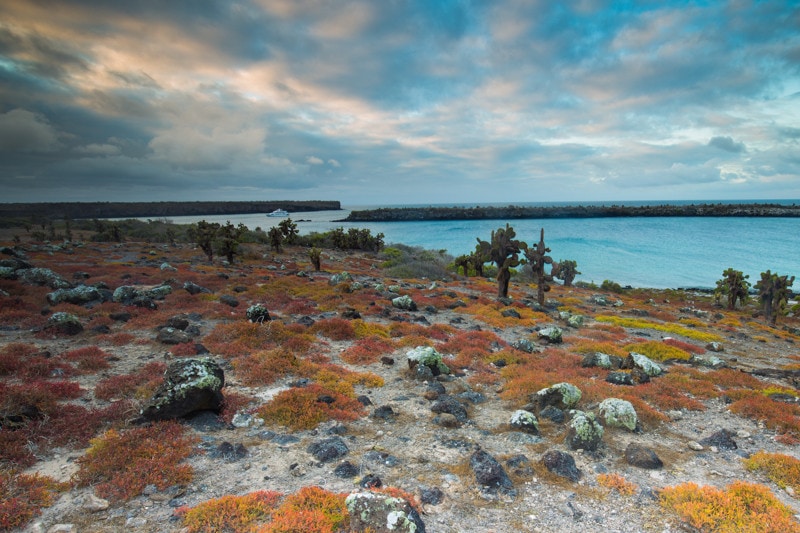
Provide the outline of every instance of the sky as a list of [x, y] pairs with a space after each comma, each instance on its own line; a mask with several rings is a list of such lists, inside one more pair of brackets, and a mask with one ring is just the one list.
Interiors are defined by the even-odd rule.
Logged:
[[339, 200], [345, 206], [412, 204], [569, 201], [800, 199], [800, 0], [755, 1], [351, 0], [125, 0], [5, 0], [0, 3], [0, 202], [224, 200]]

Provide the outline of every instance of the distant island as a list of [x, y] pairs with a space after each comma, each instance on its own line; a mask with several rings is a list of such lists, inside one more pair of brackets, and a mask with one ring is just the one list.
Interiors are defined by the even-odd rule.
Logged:
[[0, 218], [36, 217], [50, 219], [128, 218], [215, 215], [268, 213], [281, 208], [290, 213], [316, 211], [341, 210], [340, 201], [207, 201], [179, 202], [169, 201], [167, 202], [68, 202], [46, 203], [0, 203]]
[[505, 207], [436, 207], [384, 208], [352, 211], [348, 216], [337, 222], [391, 222], [433, 220], [528, 219], [628, 217], [800, 217], [800, 206], [792, 205], [750, 203], [746, 204], [719, 204], [662, 205], [654, 206], [561, 206], [539, 207], [510, 205]]

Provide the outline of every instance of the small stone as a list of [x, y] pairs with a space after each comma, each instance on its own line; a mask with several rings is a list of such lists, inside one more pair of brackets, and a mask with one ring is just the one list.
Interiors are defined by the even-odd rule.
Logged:
[[47, 529], [47, 533], [73, 533], [77, 531], [77, 530], [74, 524], [56, 524]]
[[233, 416], [231, 423], [234, 427], [239, 428], [244, 428], [248, 427], [253, 423], [253, 419], [252, 415], [245, 413], [238, 413]]
[[437, 505], [441, 503], [444, 499], [444, 493], [439, 489], [434, 487], [432, 488], [422, 488], [420, 491], [420, 501], [424, 504], [433, 505]]
[[334, 470], [334, 476], [341, 478], [351, 478], [357, 476], [359, 473], [359, 468], [348, 461], [342, 461]]
[[321, 462], [329, 462], [345, 455], [349, 452], [349, 449], [345, 443], [340, 437], [336, 436], [325, 439], [312, 443], [307, 450], [314, 458]]
[[723, 429], [716, 432], [710, 436], [699, 441], [703, 446], [715, 447], [721, 450], [733, 450], [738, 449], [736, 442], [732, 439], [733, 433], [727, 430]]
[[234, 297], [230, 295], [222, 295], [219, 299], [220, 303], [222, 303], [231, 307], [238, 307], [239, 303], [239, 301]]
[[640, 468], [653, 470], [663, 468], [663, 462], [652, 449], [636, 444], [632, 443], [629, 444], [624, 453], [626, 461], [631, 465]]
[[704, 450], [704, 448], [701, 444], [696, 441], [689, 441], [687, 444], [688, 448], [695, 451], [700, 451]]
[[525, 410], [517, 410], [511, 415], [510, 424], [512, 428], [529, 433], [538, 434], [539, 429], [538, 426], [538, 421], [533, 413]]
[[144, 527], [147, 523], [147, 519], [143, 517], [132, 517], [127, 519], [125, 524], [126, 528], [139, 528]]
[[381, 478], [374, 474], [366, 474], [357, 484], [362, 488], [380, 488], [383, 484]]
[[297, 463], [292, 463], [289, 468], [290, 475], [294, 477], [302, 477], [306, 475], [306, 471], [305, 467]]
[[109, 508], [109, 501], [101, 498], [93, 494], [89, 494], [84, 501], [82, 508], [92, 513], [99, 512], [105, 510]]
[[397, 415], [390, 405], [385, 405], [379, 407], [374, 410], [371, 416], [373, 418], [380, 419], [388, 421], [395, 419]]
[[550, 472], [575, 482], [579, 481], [582, 476], [582, 472], [577, 468], [574, 459], [570, 454], [556, 450], [550, 450], [543, 455], [541, 462]]
[[449, 428], [457, 428], [461, 426], [461, 422], [453, 415], [449, 413], [443, 413], [433, 418], [434, 423], [442, 427]]

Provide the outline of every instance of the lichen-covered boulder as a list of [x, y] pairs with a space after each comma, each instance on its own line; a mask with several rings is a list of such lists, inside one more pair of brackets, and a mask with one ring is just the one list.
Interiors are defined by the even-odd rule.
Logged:
[[408, 295], [404, 295], [399, 297], [392, 299], [392, 306], [398, 309], [409, 311], [417, 311], [417, 304]]
[[568, 326], [576, 329], [582, 327], [584, 324], [585, 319], [583, 315], [576, 314], [568, 317], [567, 322]]
[[329, 285], [334, 286], [344, 282], [352, 282], [353, 280], [352, 276], [346, 271], [342, 271], [341, 273], [334, 275], [329, 278]]
[[160, 285], [153, 287], [121, 286], [114, 290], [112, 297], [114, 302], [146, 308], [154, 309], [157, 307], [153, 300], [162, 300], [173, 291], [170, 285]]
[[724, 348], [722, 344], [718, 342], [714, 341], [709, 343], [705, 346], [706, 350], [707, 350], [718, 353], [724, 351]]
[[594, 451], [599, 447], [604, 431], [603, 427], [598, 423], [593, 413], [586, 413], [582, 411], [574, 410], [570, 412], [572, 418], [568, 425], [568, 433], [566, 442], [569, 448], [573, 450], [583, 449], [589, 451]]
[[535, 349], [534, 345], [530, 340], [526, 339], [519, 339], [511, 344], [512, 347], [521, 351], [528, 353], [533, 353]]
[[628, 401], [615, 398], [608, 398], [601, 402], [598, 409], [599, 414], [605, 425], [609, 427], [622, 427], [632, 431], [636, 430], [638, 423], [638, 419], [637, 414], [632, 404]]
[[510, 426], [513, 428], [527, 433], [538, 434], [538, 421], [535, 415], [529, 411], [523, 410], [517, 410], [512, 415], [510, 421]]
[[0, 266], [0, 279], [15, 280], [17, 279], [17, 269], [9, 266]]
[[448, 366], [443, 363], [443, 355], [437, 351], [433, 347], [425, 346], [419, 346], [407, 352], [408, 367], [413, 370], [418, 365], [422, 365], [428, 367], [434, 376], [442, 374], [449, 374], [450, 370]]
[[66, 335], [75, 335], [83, 331], [83, 326], [78, 317], [73, 314], [65, 312], [56, 312], [49, 317], [46, 324], [45, 329]]
[[470, 467], [475, 475], [476, 482], [480, 485], [484, 496], [493, 496], [498, 493], [512, 497], [517, 496], [512, 481], [501, 464], [492, 456], [484, 450], [479, 449], [474, 452], [470, 458]]
[[377, 492], [363, 491], [350, 494], [345, 500], [350, 518], [350, 526], [349, 531], [358, 532], [369, 531], [377, 533], [422, 533], [426, 531], [424, 523], [419, 514], [406, 499], [390, 496]]
[[43, 286], [47, 286], [53, 289], [62, 289], [71, 287], [71, 284], [56, 273], [49, 269], [43, 268], [30, 268], [26, 269], [20, 269], [16, 271], [18, 279], [27, 284]]
[[266, 307], [261, 304], [252, 304], [246, 311], [246, 316], [249, 321], [255, 323], [261, 323], [266, 322], [271, 320], [271, 317]]
[[182, 417], [198, 411], [210, 410], [217, 411], [221, 409], [223, 398], [221, 390], [224, 385], [224, 373], [221, 367], [210, 357], [201, 358], [183, 359], [174, 362], [166, 369], [164, 380], [141, 411], [141, 418], [146, 421], [164, 420]]
[[551, 405], [563, 409], [569, 409], [575, 406], [580, 401], [582, 394], [579, 388], [569, 383], [563, 382], [541, 390], [529, 397], [530, 401], [536, 404], [540, 410]]
[[608, 354], [601, 352], [592, 352], [583, 357], [582, 364], [583, 367], [599, 367], [605, 369], [618, 369], [621, 367], [623, 360], [621, 357]]
[[563, 330], [556, 326], [549, 326], [538, 331], [538, 337], [545, 340], [551, 344], [557, 344], [563, 341], [562, 334], [563, 336]]
[[630, 352], [628, 356], [621, 367], [631, 369], [637, 368], [643, 371], [648, 377], [655, 377], [662, 374], [663, 370], [660, 366], [644, 355], [636, 352]]
[[48, 293], [46, 297], [49, 304], [54, 305], [64, 302], [76, 305], [83, 305], [92, 302], [99, 302], [104, 299], [103, 294], [95, 287], [83, 285], [79, 285], [70, 289], [59, 289], [51, 293]]
[[690, 362], [694, 365], [715, 369], [723, 368], [728, 365], [724, 360], [716, 356], [701, 356], [695, 355], [691, 358]]

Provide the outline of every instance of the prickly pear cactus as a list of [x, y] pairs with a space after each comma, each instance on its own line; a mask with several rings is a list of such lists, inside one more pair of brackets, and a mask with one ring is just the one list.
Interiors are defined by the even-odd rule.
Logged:
[[542, 227], [540, 235], [540, 240], [537, 244], [533, 244], [531, 248], [527, 250], [525, 254], [532, 269], [534, 276], [537, 280], [538, 291], [537, 292], [537, 299], [540, 305], [544, 305], [545, 295], [551, 288], [549, 283], [553, 281], [553, 275], [545, 273], [545, 265], [554, 263], [551, 256], [545, 254], [551, 251], [550, 248], [546, 247], [544, 241], [544, 230]]
[[497, 279], [498, 283], [498, 298], [508, 298], [508, 288], [511, 275], [510, 269], [520, 265], [525, 260], [520, 260], [519, 254], [528, 248], [526, 243], [515, 239], [515, 230], [507, 223], [505, 228], [499, 228], [491, 233], [491, 242], [478, 240], [476, 251], [484, 261], [491, 261], [498, 267]]

